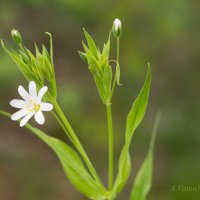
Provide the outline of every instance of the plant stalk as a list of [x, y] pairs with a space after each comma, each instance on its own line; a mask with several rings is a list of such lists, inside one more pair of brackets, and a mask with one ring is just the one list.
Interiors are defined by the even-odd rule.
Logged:
[[[117, 48], [116, 59], [117, 63], [119, 63], [119, 59], [120, 47], [120, 39], [118, 36], [117, 41]], [[117, 74], [115, 69], [115, 72], [114, 79], [111, 91], [111, 100], [115, 89], [115, 88], [117, 80]]]
[[106, 106], [107, 112], [108, 127], [108, 131], [109, 147], [109, 163], [108, 170], [109, 174], [108, 181], [108, 186], [109, 190], [111, 190], [113, 185], [113, 171], [114, 161], [113, 156], [114, 158], [113, 151], [113, 128], [112, 119], [111, 104], [110, 104]]
[[66, 130], [67, 128], [67, 130], [70, 135], [70, 139], [81, 155], [85, 163], [92, 175], [99, 184], [104, 188], [104, 186], [95, 169], [92, 164], [79, 140], [71, 126], [66, 117], [62, 111], [60, 107], [56, 101], [53, 101], [54, 107], [58, 115], [64, 126], [66, 129], [62, 129], [66, 132]]
[[[106, 105], [107, 113], [108, 126], [108, 130], [109, 148], [109, 163], [108, 170], [109, 174], [108, 181], [108, 187], [111, 192], [113, 185], [113, 171], [114, 161], [113, 144], [113, 126], [112, 117], [111, 104], [112, 98], [115, 88], [117, 80], [117, 73], [115, 69], [115, 74], [113, 84], [111, 90], [110, 102]], [[120, 37], [118, 37], [117, 40], [117, 46], [116, 59], [119, 64], [120, 43]]]

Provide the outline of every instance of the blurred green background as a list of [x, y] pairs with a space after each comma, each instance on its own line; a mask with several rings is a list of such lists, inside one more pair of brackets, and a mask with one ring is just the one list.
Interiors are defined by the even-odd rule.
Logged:
[[[86, 66], [78, 56], [77, 50], [82, 50], [83, 26], [95, 38], [100, 47], [107, 39], [113, 20], [117, 17], [121, 19], [123, 24], [123, 35], [121, 39], [121, 70], [123, 86], [117, 88], [113, 102], [115, 133], [115, 151], [116, 161], [123, 143], [125, 124], [125, 118], [131, 106], [133, 100], [138, 93], [144, 81], [147, 69], [147, 62], [151, 63], [153, 76], [150, 99], [146, 116], [141, 126], [137, 129], [132, 146], [131, 151], [133, 168], [131, 177], [125, 190], [117, 199], [128, 199], [132, 183], [136, 173], [147, 152], [151, 130], [157, 110], [162, 110], [162, 118], [158, 133], [155, 154], [154, 176], [152, 189], [149, 195], [149, 200], [200, 200], [200, 192], [184, 192], [172, 191], [173, 186], [200, 186], [200, 160], [199, 156], [200, 148], [199, 118], [200, 58], [200, 1], [178, 0], [145, 0], [137, 1], [123, 0], [100, 1], [84, 0], [0, 0], [0, 35], [8, 45], [11, 41], [10, 31], [14, 28], [18, 29], [23, 36], [25, 46], [33, 50], [35, 41], [38, 45], [43, 43], [48, 46], [49, 42], [44, 32], [48, 31], [52, 33], [54, 38], [54, 56], [59, 93], [58, 97], [61, 105], [84, 145], [95, 166], [105, 182], [107, 181], [107, 137], [106, 114], [105, 109], [101, 103], [91, 75]], [[36, 137], [10, 120], [0, 116], [0, 200], [59, 200], [70, 199], [74, 200], [85, 199], [71, 185], [66, 178], [56, 157], [52, 151]], [[17, 89], [18, 85], [28, 85], [14, 64], [1, 48], [0, 53], [0, 108], [12, 112], [16, 111], [9, 107], [9, 101], [18, 96]], [[63, 132], [51, 116], [47, 115], [47, 123], [42, 128], [51, 135], [65, 139]], [[115, 41], [112, 37], [112, 59], [115, 59]]]

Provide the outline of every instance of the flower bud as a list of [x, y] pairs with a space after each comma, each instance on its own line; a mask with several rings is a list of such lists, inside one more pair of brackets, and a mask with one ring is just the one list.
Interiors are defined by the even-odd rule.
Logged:
[[12, 37], [15, 43], [16, 41], [17, 44], [21, 44], [22, 43], [22, 39], [20, 34], [18, 30], [14, 29], [11, 31], [11, 33]]
[[117, 17], [114, 21], [112, 29], [113, 33], [116, 38], [119, 38], [121, 35], [122, 30], [122, 26], [121, 22]]

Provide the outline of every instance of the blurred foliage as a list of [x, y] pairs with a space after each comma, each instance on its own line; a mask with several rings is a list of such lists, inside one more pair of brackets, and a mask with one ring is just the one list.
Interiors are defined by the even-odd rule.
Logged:
[[[79, 58], [77, 50], [82, 50], [81, 43], [83, 39], [83, 26], [93, 36], [101, 47], [107, 36], [115, 17], [121, 18], [123, 25], [123, 31], [121, 47], [121, 68], [123, 86], [117, 89], [113, 103], [115, 130], [115, 155], [118, 156], [122, 144], [125, 125], [125, 117], [143, 82], [147, 68], [147, 62], [151, 62], [153, 78], [149, 105], [146, 117], [135, 136], [131, 151], [134, 165], [130, 185], [142, 161], [147, 150], [153, 121], [157, 110], [162, 110], [163, 116], [158, 133], [155, 151], [155, 159], [153, 187], [148, 199], [177, 200], [199, 199], [199, 192], [172, 192], [171, 190], [174, 185], [198, 186], [200, 178], [199, 170], [200, 166], [199, 154], [200, 150], [199, 117], [199, 102], [200, 94], [198, 89], [200, 84], [199, 73], [200, 61], [199, 57], [200, 49], [200, 16], [199, 11], [200, 1], [178, 0], [144, 0], [140, 1], [120, 0], [101, 1], [83, 0], [17, 0], [0, 0], [0, 36], [7, 42], [11, 42], [10, 30], [14, 28], [18, 29], [23, 35], [25, 46], [34, 49], [34, 43], [48, 45], [48, 38], [43, 32], [48, 31], [53, 34], [55, 62], [59, 90], [58, 94], [60, 103], [90, 155], [101, 175], [107, 180], [107, 139], [106, 114], [100, 100], [91, 76], [86, 66]], [[67, 198], [75, 200], [83, 199], [73, 188], [66, 179], [54, 154], [36, 138], [26, 131], [17, 127], [15, 123], [1, 117], [0, 129], [0, 199], [5, 200], [47, 200], [56, 199], [63, 200]], [[18, 84], [27, 85], [14, 64], [0, 48], [0, 104], [2, 109], [11, 110], [8, 104], [9, 100], [16, 97]], [[64, 138], [61, 131], [50, 116], [44, 128], [51, 135]], [[130, 190], [130, 186], [119, 197], [119, 199], [127, 199]], [[116, 56], [114, 39], [112, 39], [112, 57]]]

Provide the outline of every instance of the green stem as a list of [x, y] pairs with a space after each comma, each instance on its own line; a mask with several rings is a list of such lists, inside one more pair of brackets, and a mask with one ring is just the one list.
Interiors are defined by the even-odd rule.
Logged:
[[70, 138], [77, 149], [81, 155], [91, 173], [95, 179], [101, 186], [103, 189], [104, 187], [104, 186], [96, 171], [87, 155], [83, 147], [80, 142], [71, 126], [61, 109], [56, 101], [53, 101], [54, 107], [57, 112], [58, 115], [63, 124], [66, 129], [64, 129], [65, 133], [67, 128], [67, 132], [70, 134]]
[[109, 173], [108, 182], [108, 186], [109, 190], [111, 190], [113, 185], [113, 162], [114, 164], [113, 157], [113, 132], [112, 117], [111, 106], [110, 104], [105, 108], [107, 108], [107, 112], [108, 126], [108, 130], [109, 146], [109, 164], [108, 169]]
[[51, 112], [54, 117], [62, 128], [66, 134], [65, 136], [70, 139], [70, 140], [75, 147], [75, 144], [72, 138], [71, 137], [71, 136], [65, 127], [60, 119], [56, 114], [57, 113], [54, 113], [53, 111]]
[[[119, 59], [120, 47], [120, 39], [118, 36], [117, 41], [117, 53], [116, 57], [117, 63], [119, 63]], [[111, 100], [115, 89], [115, 88], [117, 80], [117, 74], [115, 69], [115, 74], [112, 88], [111, 93]]]
[[119, 62], [119, 54], [120, 50], [119, 52], [120, 48], [120, 37], [118, 37], [117, 40], [117, 62]]
[[[93, 166], [92, 165], [92, 164], [87, 156], [87, 155], [84, 150], [75, 134], [74, 132], [72, 135], [74, 134], [74, 139], [76, 140], [75, 144], [73, 143], [77, 148], [82, 156], [86, 163], [86, 164], [91, 172], [93, 176], [97, 182], [98, 183], [99, 183], [101, 187], [103, 192], [106, 192], [103, 184], [98, 176], [98, 175], [95, 170]], [[58, 105], [55, 101], [54, 104], [55, 108], [60, 115], [59, 116], [65, 121], [67, 121], [67, 120], [64, 115], [64, 118], [66, 119], [63, 119], [63, 114]], [[69, 138], [70, 136], [68, 135], [69, 133], [63, 125], [66, 124], [62, 124], [63, 121], [59, 120], [59, 118], [55, 115], [57, 114], [53, 113], [54, 117], [58, 120], [59, 123], [66, 133]], [[11, 114], [2, 110], [0, 110], [0, 114], [5, 116], [10, 118]], [[27, 124], [26, 128], [27, 127], [29, 129], [28, 127], [31, 126]], [[80, 144], [77, 146], [75, 145]]]
[[[111, 104], [112, 98], [115, 88], [117, 80], [117, 70], [115, 70], [115, 74], [113, 83], [111, 91], [110, 102], [110, 103], [106, 105], [107, 112], [108, 128], [109, 147], [109, 164], [108, 169], [109, 173], [108, 182], [108, 186], [109, 190], [111, 190], [113, 186], [113, 171], [114, 161], [113, 144], [113, 124], [112, 119]], [[117, 53], [116, 58], [118, 64], [119, 62], [120, 44], [120, 37], [118, 37], [117, 40]]]
[[26, 53], [26, 51], [22, 44], [20, 42], [19, 46], [22, 52]]
[[53, 43], [52, 36], [53, 35], [49, 34], [50, 38], [50, 54], [52, 69], [53, 73], [51, 74], [53, 74], [53, 78], [50, 82], [50, 84], [51, 84], [54, 97], [55, 100], [57, 96], [57, 89], [56, 82], [55, 73], [55, 69], [53, 61]]

